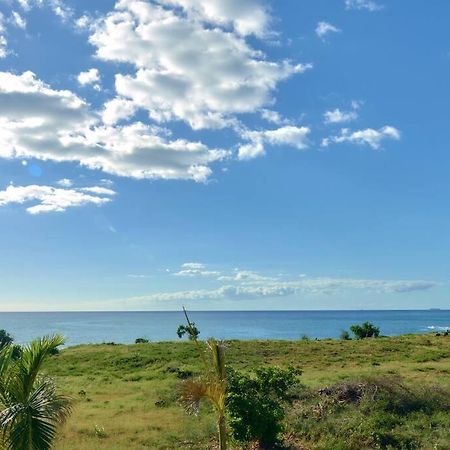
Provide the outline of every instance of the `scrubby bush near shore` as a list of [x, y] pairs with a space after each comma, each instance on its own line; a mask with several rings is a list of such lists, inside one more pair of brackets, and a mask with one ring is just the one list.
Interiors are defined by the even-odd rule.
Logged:
[[373, 338], [378, 337], [380, 333], [380, 329], [371, 323], [367, 321], [360, 325], [352, 325], [350, 328], [351, 332], [355, 335], [356, 339]]

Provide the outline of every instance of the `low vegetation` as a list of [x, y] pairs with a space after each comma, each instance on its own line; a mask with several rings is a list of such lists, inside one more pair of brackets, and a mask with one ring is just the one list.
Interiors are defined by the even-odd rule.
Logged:
[[[229, 449], [256, 448], [263, 444], [267, 448], [335, 450], [394, 449], [450, 449], [450, 337], [430, 335], [413, 335], [378, 339], [302, 341], [229, 341], [224, 343], [227, 363], [238, 375], [238, 381], [228, 371], [228, 384], [239, 386], [229, 390], [243, 394], [236, 416], [230, 401], [228, 411]], [[45, 371], [55, 377], [57, 384], [67, 396], [75, 398], [72, 416], [65, 426], [55, 445], [56, 450], [104, 450], [141, 449], [166, 450], [181, 449], [202, 450], [218, 448], [217, 412], [209, 402], [199, 403], [199, 415], [187, 415], [178, 401], [184, 380], [198, 379], [203, 374], [204, 364], [194, 343], [186, 341], [132, 345], [88, 345], [68, 348], [46, 362]], [[251, 408], [259, 401], [278, 401], [278, 406], [268, 410], [275, 413], [274, 439], [261, 436], [252, 422]], [[295, 369], [295, 381], [284, 384], [280, 396], [273, 392], [265, 395], [258, 385], [262, 372], [269, 370], [279, 373]], [[236, 431], [233, 416], [241, 420], [241, 434]], [[245, 395], [249, 383], [253, 393], [250, 397]], [[251, 406], [244, 415], [246, 402]], [[263, 382], [264, 390], [271, 383]]]

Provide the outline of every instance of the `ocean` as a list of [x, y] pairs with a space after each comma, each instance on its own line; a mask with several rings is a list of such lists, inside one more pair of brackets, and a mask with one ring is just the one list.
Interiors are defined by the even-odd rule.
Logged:
[[[224, 339], [279, 339], [283, 340], [296, 339], [306, 336], [312, 339], [337, 338], [343, 329], [348, 329], [352, 324], [370, 321], [380, 327], [382, 335], [392, 335], [433, 332], [450, 328], [450, 310], [379, 310], [375, 311], [213, 311], [204, 312], [193, 311], [188, 314], [200, 330], [200, 338], [214, 337]], [[110, 342], [123, 343], [133, 343], [136, 338], [142, 337], [154, 341], [178, 340], [176, 333], [178, 325], [185, 322], [183, 312], [5, 312], [0, 314], [0, 329], [4, 329], [14, 336], [16, 342], [23, 344], [39, 336], [55, 333], [63, 334], [67, 339], [67, 346], [82, 344]]]

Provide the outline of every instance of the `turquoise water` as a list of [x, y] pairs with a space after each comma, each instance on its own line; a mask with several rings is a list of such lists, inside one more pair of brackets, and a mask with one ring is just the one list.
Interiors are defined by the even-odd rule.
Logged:
[[[304, 335], [313, 338], [337, 338], [343, 329], [348, 329], [350, 325], [368, 320], [380, 327], [383, 335], [430, 332], [450, 328], [450, 310], [390, 311], [267, 311], [191, 312], [190, 316], [200, 329], [202, 338], [212, 337], [227, 339], [298, 339]], [[138, 337], [144, 337], [152, 341], [177, 340], [176, 331], [179, 324], [184, 323], [184, 315], [180, 312], [45, 312], [35, 313], [0, 313], [0, 328], [4, 328], [14, 336], [19, 343], [24, 343], [36, 337], [52, 333], [61, 333], [67, 337], [67, 345], [108, 342], [131, 343]]]

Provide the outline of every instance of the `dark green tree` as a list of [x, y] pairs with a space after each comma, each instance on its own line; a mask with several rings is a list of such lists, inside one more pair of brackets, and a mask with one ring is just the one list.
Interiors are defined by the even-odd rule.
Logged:
[[380, 329], [371, 323], [367, 321], [360, 325], [352, 325], [350, 328], [351, 332], [354, 334], [357, 339], [371, 338], [375, 338], [379, 336], [380, 332]]

